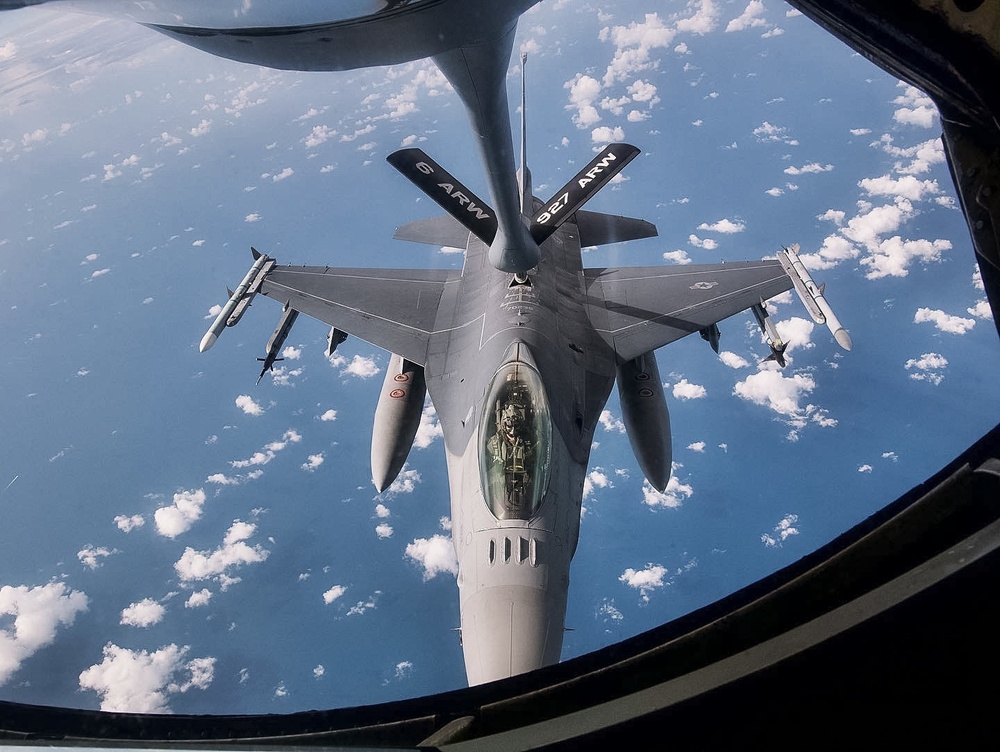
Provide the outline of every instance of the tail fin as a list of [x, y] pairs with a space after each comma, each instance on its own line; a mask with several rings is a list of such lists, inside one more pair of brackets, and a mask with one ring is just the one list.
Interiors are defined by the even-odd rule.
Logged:
[[521, 210], [524, 215], [531, 216], [533, 210], [532, 201], [532, 190], [531, 175], [527, 165], [526, 128], [526, 82], [525, 69], [527, 57], [527, 53], [522, 52], [521, 57], [522, 88], [521, 97], [521, 128], [520, 181], [519, 186], [520, 192]]

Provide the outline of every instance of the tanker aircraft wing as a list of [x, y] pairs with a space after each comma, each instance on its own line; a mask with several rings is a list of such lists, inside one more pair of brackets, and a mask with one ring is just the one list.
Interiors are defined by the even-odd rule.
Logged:
[[455, 270], [379, 269], [365, 268], [336, 268], [312, 266], [279, 266], [272, 267], [260, 288], [261, 293], [342, 331], [422, 365], [426, 360], [427, 343], [434, 330], [440, 300], [448, 287], [459, 283], [462, 272]]
[[706, 329], [725, 319], [792, 288], [792, 283], [778, 261], [756, 261], [700, 265], [606, 268], [586, 268], [584, 274], [589, 316], [597, 332], [615, 351], [620, 362], [631, 360], [694, 332]]

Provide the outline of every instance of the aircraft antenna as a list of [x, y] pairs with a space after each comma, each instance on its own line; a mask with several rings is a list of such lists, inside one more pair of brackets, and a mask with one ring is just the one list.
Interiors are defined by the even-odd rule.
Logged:
[[521, 95], [521, 149], [520, 160], [521, 164], [520, 187], [522, 213], [528, 216], [533, 215], [532, 198], [532, 190], [530, 174], [527, 165], [526, 136], [526, 84], [525, 67], [528, 53], [522, 51], [521, 56], [522, 90]]

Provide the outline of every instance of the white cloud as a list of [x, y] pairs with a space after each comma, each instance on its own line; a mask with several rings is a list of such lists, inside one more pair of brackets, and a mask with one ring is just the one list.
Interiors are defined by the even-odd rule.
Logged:
[[688, 239], [689, 243], [693, 246], [707, 250], [713, 250], [717, 248], [719, 244], [715, 240], [710, 238], [702, 239], [692, 233]]
[[0, 646], [0, 686], [4, 685], [20, 667], [22, 663], [38, 651], [54, 642], [58, 627], [70, 627], [78, 614], [87, 611], [88, 599], [84, 592], [69, 589], [64, 582], [51, 582], [45, 585], [32, 587], [3, 585], [0, 589]]
[[144, 628], [154, 625], [162, 621], [166, 611], [165, 606], [150, 598], [146, 598], [141, 601], [132, 603], [121, 611], [120, 624]]
[[314, 678], [318, 679], [322, 677], [325, 673], [324, 665], [320, 664], [313, 668], [313, 674]]
[[906, 360], [905, 370], [912, 371], [909, 375], [911, 379], [928, 382], [936, 386], [940, 384], [944, 377], [943, 371], [948, 365], [948, 360], [938, 353], [925, 353], [919, 358]]
[[909, 266], [916, 260], [923, 264], [940, 261], [943, 252], [952, 248], [952, 244], [949, 240], [939, 239], [932, 241], [924, 239], [916, 240], [904, 240], [897, 235], [879, 243], [870, 256], [861, 259], [860, 264], [868, 269], [865, 274], [866, 279], [879, 279], [887, 276], [904, 277], [908, 275]]
[[967, 312], [974, 317], [986, 320], [993, 320], [993, 315], [992, 310], [987, 299], [984, 298], [977, 301], [973, 307], [967, 308]]
[[940, 190], [937, 180], [920, 180], [912, 175], [905, 175], [899, 178], [894, 178], [889, 175], [883, 175], [877, 178], [866, 178], [859, 181], [858, 185], [871, 196], [897, 196], [914, 201], [922, 200], [929, 195], [939, 194]]
[[741, 222], [734, 222], [726, 217], [711, 224], [705, 223], [700, 224], [697, 229], [705, 231], [709, 231], [727, 234], [739, 233], [745, 230], [745, 224]]
[[261, 215], [256, 212], [245, 215], [244, 221], [247, 223], [253, 223], [257, 222], [261, 219]]
[[667, 569], [661, 565], [649, 563], [643, 570], [628, 568], [620, 575], [619, 581], [639, 591], [643, 601], [648, 602], [651, 591], [664, 587], [665, 583], [664, 578], [667, 574]]
[[212, 592], [206, 588], [202, 589], [203, 590], [192, 592], [191, 594], [185, 603], [185, 608], [197, 608], [208, 604], [212, 597]]
[[110, 550], [105, 547], [95, 547], [91, 545], [87, 545], [77, 553], [78, 560], [85, 566], [94, 571], [101, 566], [101, 559], [105, 558], [117, 552]]
[[692, 16], [677, 21], [676, 26], [678, 32], [689, 32], [701, 35], [707, 34], [715, 29], [718, 16], [718, 11], [715, 0], [699, 0], [696, 4], [697, 9]]
[[612, 127], [606, 126], [601, 126], [592, 130], [591, 135], [592, 142], [599, 144], [622, 141], [625, 137], [623, 129], [619, 126]]
[[211, 129], [212, 120], [202, 119], [198, 125], [189, 130], [189, 134], [194, 137], [199, 137], [208, 133]]
[[607, 488], [615, 486], [610, 480], [601, 467], [596, 467], [585, 477], [583, 489], [583, 497], [586, 498], [590, 496], [595, 488]]
[[741, 31], [749, 28], [763, 26], [767, 22], [759, 16], [764, 12], [763, 0], [750, 0], [750, 1], [739, 17], [730, 20], [725, 29], [726, 33]]
[[249, 395], [239, 395], [235, 401], [236, 406], [240, 408], [245, 414], [253, 416], [261, 416], [264, 412], [263, 407], [259, 404]]
[[188, 546], [173, 567], [183, 582], [208, 579], [214, 577], [228, 577], [227, 570], [246, 564], [264, 562], [270, 553], [257, 544], [252, 547], [245, 542], [256, 530], [256, 525], [236, 520], [227, 531], [221, 546], [212, 551], [198, 551]]
[[761, 541], [768, 547], [774, 547], [779, 546], [791, 536], [799, 534], [799, 530], [795, 527], [798, 517], [793, 514], [787, 514], [773, 529], [774, 535], [766, 533], [761, 535]]
[[735, 369], [748, 367], [750, 363], [740, 356], [730, 351], [722, 351], [719, 355], [720, 360], [728, 367]]
[[342, 596], [346, 591], [346, 586], [340, 585], [335, 585], [323, 593], [322, 597], [325, 604], [329, 605]]
[[[668, 482], [666, 489], [662, 492], [657, 491], [648, 481], [644, 479], [642, 490], [644, 503], [651, 508], [661, 507], [666, 508], [679, 508], [684, 501], [693, 495], [693, 489], [691, 485], [681, 483], [675, 474], [672, 474]], [[675, 463], [674, 469], [680, 466]]]
[[174, 538], [185, 532], [200, 518], [206, 497], [202, 488], [191, 491], [180, 491], [174, 494], [171, 505], [157, 509], [154, 514], [154, 520], [159, 534], [165, 537]]
[[413, 664], [409, 661], [401, 661], [395, 665], [395, 678], [398, 680], [409, 677], [413, 671]]
[[699, 453], [704, 453], [707, 444], [703, 441], [698, 441], [700, 442], [695, 442], [688, 445], [686, 449]]
[[692, 260], [685, 250], [676, 250], [675, 251], [665, 252], [663, 254], [664, 260], [680, 265], [684, 265], [692, 263]]
[[397, 477], [385, 492], [386, 494], [393, 495], [404, 493], [411, 493], [415, 490], [416, 484], [420, 482], [421, 476], [417, 470], [411, 469], [405, 465]]
[[270, 442], [263, 447], [262, 451], [256, 452], [247, 459], [231, 461], [230, 464], [233, 468], [239, 469], [254, 466], [260, 466], [268, 464], [276, 457], [277, 453], [283, 450], [291, 444], [298, 443], [303, 439], [300, 434], [293, 429], [289, 429], [283, 434], [281, 440]]
[[[650, 54], [653, 49], [667, 47], [674, 39], [675, 31], [665, 25], [662, 19], [655, 13], [648, 13], [642, 22], [634, 22], [626, 26], [604, 27], [599, 34], [599, 40], [604, 41], [611, 41], [616, 47], [613, 58], [602, 79], [605, 86], [627, 79], [636, 72], [657, 67], [657, 62], [652, 60]], [[697, 31], [695, 27], [700, 21], [690, 20], [678, 22], [677, 28], [686, 23], [688, 31]]]
[[893, 100], [893, 104], [902, 105], [894, 113], [893, 118], [897, 123], [926, 128], [931, 128], [934, 124], [934, 120], [938, 113], [932, 100], [918, 89], [901, 81], [897, 86], [903, 89], [904, 93]]
[[79, 677], [79, 688], [96, 691], [101, 697], [100, 710], [111, 712], [169, 713], [168, 699], [171, 694], [184, 693], [193, 688], [205, 689], [211, 684], [214, 677], [215, 658], [197, 658], [185, 661], [190, 646], [181, 647], [171, 643], [152, 653], [145, 651], [134, 651], [109, 643], [103, 648], [103, 661], [83, 671]]
[[319, 417], [320, 420], [326, 422], [331, 422], [337, 420], [337, 411], [333, 409], [328, 409], [321, 415]]
[[142, 515], [136, 514], [131, 516], [121, 515], [116, 516], [113, 520], [118, 528], [123, 532], [127, 533], [135, 529], [144, 525], [145, 521]]
[[377, 503], [375, 509], [375, 514], [377, 518], [383, 519], [388, 518], [391, 513], [388, 507], [381, 503]]
[[975, 326], [975, 319], [965, 318], [947, 314], [943, 311], [922, 307], [917, 310], [914, 319], [914, 323], [932, 322], [939, 331], [955, 334], [963, 335]]
[[815, 382], [811, 375], [799, 372], [788, 377], [771, 364], [765, 364], [770, 367], [765, 367], [735, 385], [734, 392], [740, 398], [768, 408], [784, 418], [786, 422], [794, 429], [788, 436], [789, 440], [798, 440], [797, 430], [812, 422], [824, 427], [834, 427], [838, 421], [829, 417], [827, 411], [812, 404], [801, 405], [800, 401], [816, 387]]
[[394, 531], [393, 527], [387, 523], [378, 523], [375, 529], [376, 534], [379, 539], [383, 539], [391, 537]]
[[627, 432], [626, 431], [624, 424], [621, 420], [613, 415], [610, 410], [604, 409], [599, 416], [599, 421], [605, 431], [623, 433]]
[[833, 170], [833, 164], [822, 165], [816, 162], [812, 162], [799, 167], [791, 166], [783, 170], [784, 173], [794, 176], [804, 174], [812, 174], [826, 172]]
[[289, 167], [285, 167], [282, 171], [278, 173], [271, 176], [272, 182], [277, 182], [282, 181], [294, 174], [293, 168]]
[[349, 364], [345, 357], [336, 352], [327, 359], [332, 367], [340, 369], [340, 374], [354, 376], [366, 379], [374, 376], [381, 372], [381, 370], [372, 357], [367, 357], [355, 354]]
[[458, 563], [451, 538], [437, 534], [429, 538], [418, 538], [406, 546], [405, 555], [423, 568], [423, 581], [427, 581], [439, 574], [448, 573], [457, 576], [458, 572]]
[[319, 468], [324, 463], [324, 455], [321, 451], [321, 453], [309, 455], [306, 463], [301, 464], [301, 469], [308, 472], [312, 472]]
[[870, 474], [873, 470], [872, 466], [868, 464], [864, 464], [858, 467], [858, 473], [866, 473]]
[[412, 445], [419, 449], [423, 449], [428, 447], [438, 438], [443, 436], [443, 429], [436, 417], [436, 411], [432, 404], [429, 403], [424, 406], [418, 428]]
[[324, 143], [338, 134], [337, 130], [332, 129], [325, 125], [314, 126], [309, 135], [301, 140], [307, 148], [314, 148]]
[[682, 378], [678, 383], [673, 386], [672, 395], [676, 398], [684, 401], [703, 398], [708, 394], [703, 386], [691, 383], [686, 378]]

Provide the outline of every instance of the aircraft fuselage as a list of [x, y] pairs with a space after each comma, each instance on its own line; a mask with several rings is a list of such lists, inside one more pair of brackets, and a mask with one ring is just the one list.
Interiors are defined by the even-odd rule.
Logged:
[[541, 262], [523, 284], [488, 263], [488, 246], [473, 237], [468, 248], [463, 274], [451, 311], [442, 299], [439, 316], [452, 316], [451, 326], [431, 339], [425, 370], [427, 387], [443, 428], [451, 494], [452, 534], [458, 560], [463, 645], [469, 682], [476, 685], [559, 661], [567, 600], [570, 562], [577, 544], [584, 479], [596, 422], [614, 383], [616, 362], [611, 348], [595, 333], [583, 305], [586, 296], [577, 227], [568, 221], [545, 243]]

